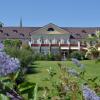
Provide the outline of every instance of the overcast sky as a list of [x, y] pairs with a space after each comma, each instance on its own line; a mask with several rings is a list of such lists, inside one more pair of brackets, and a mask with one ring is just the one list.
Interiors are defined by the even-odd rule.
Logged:
[[59, 26], [67, 26], [72, 27], [74, 26], [79, 27], [90, 26], [88, 27], [95, 26], [100, 26], [100, 0], [0, 0], [0, 21], [4, 23], [5, 26], [18, 26], [20, 22], [20, 18], [22, 18], [23, 22], [23, 26], [44, 26], [44, 25], [52, 22], [53, 23]]

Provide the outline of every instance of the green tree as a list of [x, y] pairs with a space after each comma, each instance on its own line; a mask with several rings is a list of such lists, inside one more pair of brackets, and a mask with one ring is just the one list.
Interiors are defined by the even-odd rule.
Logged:
[[0, 27], [3, 27], [4, 24], [0, 21]]
[[14, 40], [15, 39], [10, 40], [12, 39], [8, 39], [3, 41], [5, 47], [11, 47], [20, 48], [22, 44], [21, 40], [16, 39]]
[[95, 59], [99, 57], [99, 53], [98, 48], [95, 47], [97, 46], [89, 46], [87, 49], [87, 51], [85, 57], [92, 59]]
[[98, 47], [100, 43], [100, 31], [96, 31], [96, 33], [92, 35], [90, 33], [86, 39], [87, 43], [87, 51], [85, 56], [91, 58], [91, 59], [95, 59], [99, 57], [100, 56], [99, 53]]

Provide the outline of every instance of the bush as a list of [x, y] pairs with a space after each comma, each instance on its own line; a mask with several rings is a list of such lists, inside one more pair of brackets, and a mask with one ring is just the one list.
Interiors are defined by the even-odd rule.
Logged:
[[13, 47], [14, 48], [6, 47], [5, 50], [6, 53], [12, 57], [17, 58], [20, 60], [21, 66], [22, 67], [23, 67], [27, 68], [34, 60], [33, 52], [31, 50], [23, 49], [25, 48], [19, 49], [17, 49]]
[[85, 58], [85, 52], [83, 51], [73, 51], [71, 54], [71, 58], [75, 58], [79, 60], [86, 60], [88, 58]]
[[54, 54], [56, 55], [52, 54], [48, 54], [46, 55], [39, 53], [37, 54], [35, 54], [34, 57], [35, 60], [41, 60], [54, 61], [60, 61], [61, 59], [61, 55], [59, 54]]

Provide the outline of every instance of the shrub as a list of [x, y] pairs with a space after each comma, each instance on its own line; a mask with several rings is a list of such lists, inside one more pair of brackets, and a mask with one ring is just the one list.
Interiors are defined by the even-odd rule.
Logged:
[[46, 54], [46, 55], [39, 53], [38, 53], [34, 55], [34, 60], [41, 60], [54, 61], [60, 61], [61, 59], [61, 55], [59, 54]]
[[75, 58], [79, 60], [84, 60], [88, 58], [85, 58], [85, 52], [83, 51], [73, 51], [71, 54], [71, 58]]

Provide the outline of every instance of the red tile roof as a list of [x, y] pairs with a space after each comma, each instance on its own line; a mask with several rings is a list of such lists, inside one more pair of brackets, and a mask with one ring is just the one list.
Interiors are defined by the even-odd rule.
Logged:
[[[33, 33], [34, 35], [34, 31], [38, 30], [38, 29], [42, 27], [3, 27], [1, 28], [0, 29], [0, 39], [8, 39], [6, 38], [11, 39], [19, 39], [17, 38], [22, 39], [30, 38]], [[59, 27], [70, 33], [75, 34], [78, 36], [76, 37], [82, 37], [88, 34], [92, 34], [96, 32], [96, 30], [100, 30], [100, 27], [85, 27], [87, 28], [83, 27], [84, 28], [80, 27]], [[78, 34], [79, 34], [81, 35], [79, 36]]]

